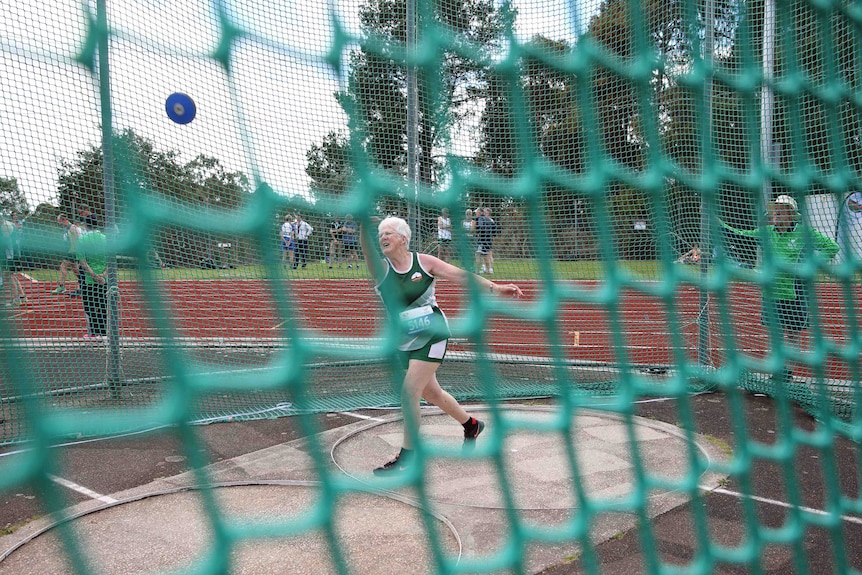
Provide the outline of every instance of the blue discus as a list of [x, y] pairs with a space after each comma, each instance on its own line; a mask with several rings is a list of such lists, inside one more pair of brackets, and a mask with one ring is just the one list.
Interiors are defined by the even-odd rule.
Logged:
[[195, 118], [196, 112], [196, 107], [194, 102], [191, 97], [183, 93], [173, 93], [167, 99], [165, 104], [166, 112], [169, 118], [176, 123], [181, 124], [187, 124]]

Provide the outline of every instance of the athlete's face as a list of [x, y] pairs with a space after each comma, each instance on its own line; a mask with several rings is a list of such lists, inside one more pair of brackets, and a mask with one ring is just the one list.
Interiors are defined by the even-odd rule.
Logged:
[[402, 249], [405, 244], [405, 238], [397, 233], [393, 226], [385, 226], [379, 231], [378, 238], [379, 244], [384, 255], [388, 255], [393, 253], [400, 249]]
[[773, 225], [781, 230], [788, 229], [792, 226], [795, 216], [794, 210], [788, 206], [782, 205], [775, 205], [773, 212]]

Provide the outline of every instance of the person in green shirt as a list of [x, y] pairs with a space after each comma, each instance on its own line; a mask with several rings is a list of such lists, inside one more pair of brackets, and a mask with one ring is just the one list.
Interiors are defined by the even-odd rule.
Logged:
[[[839, 251], [839, 245], [834, 241], [814, 228], [800, 223], [800, 214], [797, 202], [790, 195], [780, 195], [770, 204], [770, 214], [771, 224], [762, 229], [740, 230], [720, 221], [723, 227], [733, 233], [747, 237], [764, 238], [770, 242], [773, 255], [779, 262], [792, 265], [798, 264], [805, 254], [806, 242], [806, 233], [810, 238], [813, 249], [822, 253], [829, 259], [834, 258]], [[808, 307], [808, 296], [805, 283], [791, 271], [779, 270], [776, 277], [771, 298], [764, 297], [764, 311], [762, 321], [768, 325], [776, 320], [782, 329], [785, 342], [798, 348], [800, 347], [801, 333], [809, 326], [810, 314]], [[792, 380], [793, 370], [786, 366], [782, 378], [787, 382]]]
[[106, 236], [98, 228], [98, 222], [95, 216], [91, 214], [87, 218], [86, 225], [90, 231], [78, 240], [77, 249], [77, 258], [81, 268], [85, 274], [85, 280], [82, 289], [82, 302], [88, 321], [88, 333], [83, 337], [88, 338], [100, 338], [107, 335], [107, 275]]

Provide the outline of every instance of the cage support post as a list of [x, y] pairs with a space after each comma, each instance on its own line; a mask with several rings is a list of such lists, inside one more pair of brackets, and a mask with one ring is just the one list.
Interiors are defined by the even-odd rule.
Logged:
[[417, 159], [418, 124], [417, 87], [417, 73], [414, 61], [416, 52], [416, 0], [406, 0], [406, 49], [407, 59], [406, 72], [407, 89], [406, 100], [407, 170], [408, 198], [412, 197], [412, 202], [408, 199], [408, 220], [414, 233], [414, 249], [421, 249], [423, 242], [419, 210], [419, 195]]
[[[710, 331], [709, 308], [709, 294], [706, 288], [711, 260], [710, 239], [710, 219], [706, 204], [701, 195], [700, 224], [700, 240], [698, 245], [701, 250], [699, 269], [702, 282], [699, 290], [698, 323], [698, 364], [702, 367], [710, 365], [710, 356], [709, 339]], [[706, 124], [705, 128], [706, 132], [704, 140], [709, 148], [704, 151], [702, 170], [711, 169], [712, 159], [707, 160], [707, 156], [711, 156], [714, 148], [713, 135], [713, 85], [715, 8], [713, 0], [706, 0], [704, 7], [705, 12], [704, 17], [705, 24], [704, 43], [704, 58], [707, 65], [707, 73], [705, 78], [704, 97]]]
[[106, 0], [97, 0], [98, 52], [98, 75], [102, 125], [101, 130], [103, 161], [104, 223], [105, 234], [108, 238], [106, 252], [107, 274], [108, 336], [107, 341], [108, 347], [106, 375], [109, 388], [114, 392], [118, 391], [120, 384], [120, 351], [119, 347], [118, 286], [117, 260], [114, 246], [116, 238], [115, 191], [112, 116], [109, 57], [109, 49], [110, 37], [107, 22]]

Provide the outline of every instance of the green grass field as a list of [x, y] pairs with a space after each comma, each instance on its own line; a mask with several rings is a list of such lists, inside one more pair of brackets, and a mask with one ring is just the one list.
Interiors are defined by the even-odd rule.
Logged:
[[[228, 269], [204, 269], [192, 267], [180, 267], [152, 270], [156, 278], [166, 280], [209, 280], [264, 279], [271, 277], [271, 271], [262, 265], [239, 266]], [[346, 266], [329, 268], [328, 264], [317, 261], [309, 264], [305, 269], [292, 270], [279, 266], [278, 271], [286, 278], [307, 279], [371, 279], [365, 263], [348, 270]], [[554, 276], [559, 279], [578, 280], [600, 280], [606, 276], [605, 263], [598, 261], [579, 260], [581, 261], [549, 262]], [[511, 260], [497, 259], [494, 265], [495, 269], [494, 278], [516, 280], [539, 280], [542, 276], [539, 260]], [[660, 275], [660, 263], [655, 261], [620, 261], [617, 265], [626, 273], [648, 280], [658, 279]], [[33, 269], [25, 273], [37, 281], [58, 281], [59, 271], [48, 269]], [[120, 281], [133, 279], [138, 275], [135, 269], [119, 269]], [[694, 266], [678, 266], [686, 274], [696, 274], [698, 268]], [[464, 267], [459, 260], [452, 260], [453, 265]], [[68, 279], [73, 280], [71, 274]]]

